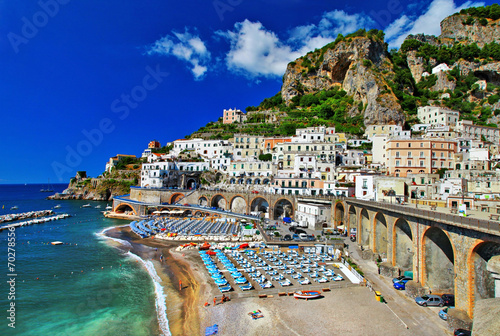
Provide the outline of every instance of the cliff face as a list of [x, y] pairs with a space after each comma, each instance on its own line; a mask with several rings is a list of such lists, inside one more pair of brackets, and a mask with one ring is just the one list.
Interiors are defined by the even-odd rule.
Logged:
[[500, 39], [500, 32], [498, 24], [500, 20], [495, 20], [487, 19], [487, 24], [483, 26], [480, 24], [479, 19], [475, 18], [470, 19], [473, 20], [471, 24], [466, 24], [467, 20], [471, 18], [468, 14], [458, 14], [457, 15], [453, 15], [446, 18], [441, 22], [441, 34], [439, 37], [442, 42], [446, 44], [456, 42], [475, 43], [480, 47], [484, 46], [485, 43], [489, 43], [497, 41]]
[[[284, 76], [281, 92], [283, 100], [289, 105], [293, 97], [305, 93], [315, 93], [321, 90], [327, 90], [335, 86], [340, 86], [357, 102], [362, 102], [364, 107], [363, 115], [365, 125], [383, 123], [402, 124], [405, 119], [397, 99], [388, 88], [386, 77], [393, 75], [392, 68], [383, 42], [365, 37], [356, 37], [337, 43], [334, 47], [327, 50], [319, 56], [320, 50], [309, 54], [289, 64]], [[316, 70], [310, 71], [304, 64], [316, 64]]]
[[417, 52], [416, 50], [412, 50], [407, 53], [407, 63], [409, 68], [416, 83], [420, 82], [422, 74], [425, 72], [425, 61], [423, 57], [420, 57], [416, 56]]

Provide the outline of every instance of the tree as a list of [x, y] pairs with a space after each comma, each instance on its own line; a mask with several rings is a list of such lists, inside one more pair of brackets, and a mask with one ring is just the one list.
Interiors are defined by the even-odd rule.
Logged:
[[272, 154], [268, 153], [269, 154], [260, 154], [258, 158], [260, 159], [258, 160], [265, 161], [271, 161], [272, 159]]

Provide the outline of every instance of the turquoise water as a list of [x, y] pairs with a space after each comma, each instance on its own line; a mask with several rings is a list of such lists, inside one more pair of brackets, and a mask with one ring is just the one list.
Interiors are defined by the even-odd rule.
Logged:
[[[70, 218], [16, 229], [15, 264], [16, 283], [15, 288], [15, 301], [8, 298], [10, 287], [7, 283], [9, 271], [7, 267], [7, 231], [0, 232], [0, 270], [3, 279], [0, 294], [0, 335], [155, 335], [159, 333], [157, 312], [166, 308], [156, 307], [155, 292], [163, 292], [154, 281], [154, 274], [148, 274], [146, 267], [153, 273], [149, 264], [125, 252], [116, 241], [107, 239], [99, 234], [105, 228], [128, 224], [123, 220], [104, 219], [101, 212], [106, 206], [106, 202], [70, 201], [51, 201], [42, 199], [50, 194], [38, 192], [44, 185], [0, 185], [0, 214], [53, 208], [57, 204], [61, 204], [61, 209], [54, 209], [58, 213], [70, 213]], [[15, 302], [16, 314], [15, 329], [9, 327], [8, 312], [10, 302]], [[65, 245], [53, 246], [51, 241], [63, 241]], [[55, 191], [63, 191], [64, 185], [54, 185]], [[14, 205], [19, 206], [17, 211], [7, 210]], [[91, 208], [81, 208], [86, 203], [92, 204]], [[96, 209], [95, 205], [101, 205], [101, 209]], [[164, 334], [169, 332], [163, 328]]]

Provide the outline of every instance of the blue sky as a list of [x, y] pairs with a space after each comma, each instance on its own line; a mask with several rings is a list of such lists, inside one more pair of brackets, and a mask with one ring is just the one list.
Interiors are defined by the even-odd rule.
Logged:
[[66, 182], [79, 170], [86, 170], [91, 177], [101, 174], [109, 157], [119, 154], [140, 155], [150, 140], [157, 139], [163, 144], [191, 133], [208, 122], [217, 120], [227, 108], [243, 109], [277, 93], [287, 63], [307, 52], [330, 42], [340, 33], [346, 34], [361, 28], [384, 29], [391, 47], [399, 46], [407, 34], [420, 32], [439, 35], [439, 21], [461, 8], [494, 3], [487, 1], [434, 0], [430, 1], [380, 1], [276, 0], [272, 1], [228, 0], [162, 1], [72, 0], [10, 1], [0, 0], [0, 113], [1, 117], [0, 166], [0, 183]]

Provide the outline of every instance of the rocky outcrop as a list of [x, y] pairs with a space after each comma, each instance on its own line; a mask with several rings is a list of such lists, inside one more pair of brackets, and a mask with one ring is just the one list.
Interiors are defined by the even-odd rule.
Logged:
[[425, 59], [422, 57], [418, 57], [416, 56], [417, 52], [416, 50], [412, 50], [407, 52], [407, 63], [409, 68], [416, 83], [420, 82], [422, 74], [425, 72]]
[[410, 34], [404, 39], [406, 40], [410, 39], [414, 39], [419, 41], [423, 43], [428, 43], [434, 46], [438, 46], [442, 43], [441, 42], [438, 38], [433, 35], [417, 34]]
[[336, 85], [340, 86], [357, 102], [362, 102], [364, 107], [364, 119], [365, 125], [383, 123], [404, 124], [404, 115], [396, 97], [390, 91], [382, 73], [386, 75], [393, 74], [391, 64], [387, 56], [386, 48], [383, 42], [365, 37], [357, 37], [350, 40], [342, 41], [319, 56], [320, 50], [305, 56], [309, 59], [306, 63], [311, 64], [319, 63], [316, 70], [311, 71], [304, 66], [305, 58], [301, 58], [289, 64], [283, 78], [283, 85], [281, 91], [283, 100], [289, 105], [293, 97], [302, 94], [313, 93], [323, 90], [327, 90]]
[[456, 85], [455, 81], [448, 78], [448, 72], [444, 71], [439, 71], [441, 72], [436, 73], [437, 79], [436, 84], [430, 88], [433, 91], [444, 91], [448, 90], [448, 89], [452, 91], [455, 89]]
[[480, 24], [478, 18], [471, 18], [474, 20], [472, 24], [464, 24], [471, 17], [466, 14], [455, 14], [444, 19], [441, 23], [441, 34], [438, 38], [445, 44], [451, 44], [455, 42], [463, 42], [468, 44], [475, 43], [481, 48], [486, 43], [496, 42], [500, 40], [500, 32], [498, 24], [499, 20], [494, 21], [487, 18], [488, 24], [484, 26]]

